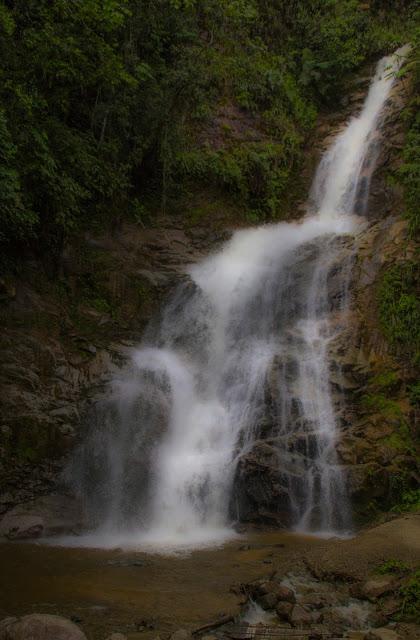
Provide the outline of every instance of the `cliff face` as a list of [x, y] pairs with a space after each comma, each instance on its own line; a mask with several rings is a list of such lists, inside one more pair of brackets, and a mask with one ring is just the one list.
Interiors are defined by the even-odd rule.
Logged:
[[196, 261], [208, 247], [223, 237], [223, 231], [216, 229], [208, 234], [207, 229], [192, 227], [187, 233], [177, 221], [160, 220], [156, 228], [147, 230], [130, 224], [112, 234], [85, 235], [66, 248], [59, 277], [53, 280], [47, 277], [35, 260], [26, 265], [19, 277], [2, 283], [0, 352], [2, 363], [0, 379], [1, 412], [0, 445], [0, 514], [18, 504], [55, 490], [58, 484], [64, 458], [80, 435], [81, 418], [91, 397], [107, 380], [116, 366], [124, 360], [127, 348], [139, 340], [145, 325], [166, 293], [182, 274], [185, 264]]
[[[184, 265], [195, 261], [228, 236], [228, 228], [244, 222], [219, 208], [209, 209], [199, 221], [162, 218], [150, 229], [128, 223], [112, 233], [86, 233], [66, 248], [59, 276], [53, 281], [41, 272], [38, 261], [27, 261], [19, 277], [0, 281], [0, 307], [2, 330], [0, 340], [1, 373], [0, 380], [1, 413], [0, 428], [0, 513], [52, 512], [59, 514], [66, 498], [56, 497], [56, 503], [32, 502], [52, 493], [61, 494], [60, 475], [66, 456], [83, 433], [83, 415], [91, 399], [125, 357], [127, 348], [139, 340], [144, 326], [182, 273]], [[331, 356], [341, 434], [337, 447], [340, 462], [347, 467], [350, 492], [357, 513], [363, 520], [373, 516], [377, 508], [386, 509], [403, 487], [409, 487], [415, 477], [414, 430], [415, 421], [407, 390], [413, 376], [402, 355], [394, 353], [380, 330], [377, 292], [385, 267], [414, 254], [402, 213], [401, 192], [387, 181], [388, 174], [398, 166], [403, 139], [403, 129], [399, 115], [404, 101], [405, 87], [399, 84], [388, 106], [377, 167], [373, 177], [367, 213], [368, 227], [358, 236], [356, 254], [343, 237], [342, 259], [350, 256], [353, 262], [350, 292], [350, 315], [336, 318], [344, 327], [332, 348]], [[240, 462], [236, 487], [242, 520], [286, 523], [287, 488], [282, 481], [278, 447], [273, 439], [273, 426], [268, 423], [261, 427], [261, 437], [250, 454]], [[304, 178], [308, 181], [315, 159], [348, 114], [353, 113], [365, 94], [360, 85], [339, 114], [321, 122], [308, 159]], [[334, 296], [334, 272], [329, 285]], [[345, 260], [338, 262], [336, 274], [340, 269]], [[298, 436], [294, 446], [299, 449]]]
[[356, 522], [366, 521], [402, 502], [411, 489], [418, 487], [418, 425], [416, 411], [410, 389], [417, 379], [412, 356], [391, 342], [381, 308], [387, 276], [392, 270], [413, 260], [416, 250], [416, 243], [410, 236], [404, 213], [403, 193], [392, 178], [402, 163], [401, 152], [404, 145], [404, 124], [401, 113], [408, 96], [409, 87], [401, 81], [396, 86], [388, 103], [380, 138], [375, 172], [372, 179], [366, 215], [369, 225], [357, 236], [350, 283], [350, 312], [345, 324], [345, 328], [332, 348], [332, 363], [341, 374], [339, 382], [344, 394], [340, 417], [341, 435], [337, 447], [340, 462], [347, 467], [349, 490]]
[[[410, 399], [410, 386], [417, 380], [411, 359], [386, 339], [380, 312], [380, 296], [385, 274], [396, 265], [412, 260], [415, 255], [415, 243], [409, 236], [407, 223], [403, 216], [402, 192], [390, 179], [401, 163], [401, 151], [404, 141], [404, 126], [400, 115], [407, 96], [407, 87], [399, 82], [390, 98], [377, 145], [376, 168], [372, 178], [366, 212], [367, 227], [357, 235], [356, 242], [343, 236], [341, 252], [331, 270], [329, 278], [329, 293], [331, 309], [331, 322], [339, 329], [338, 336], [330, 345], [330, 367], [339, 433], [336, 448], [339, 462], [346, 470], [348, 492], [356, 525], [368, 521], [404, 501], [418, 485], [418, 427], [415, 407]], [[275, 412], [260, 428], [260, 437], [250, 452], [241, 459], [237, 470], [233, 510], [243, 520], [280, 525], [287, 524], [290, 511], [288, 476], [281, 471], [285, 468], [285, 451], [311, 459], [311, 443], [305, 433], [296, 432], [293, 437], [278, 437]], [[340, 310], [340, 282], [343, 269], [351, 269], [346, 312]], [[358, 92], [349, 98], [353, 109], [362, 95]], [[295, 466], [291, 473], [300, 473]]]

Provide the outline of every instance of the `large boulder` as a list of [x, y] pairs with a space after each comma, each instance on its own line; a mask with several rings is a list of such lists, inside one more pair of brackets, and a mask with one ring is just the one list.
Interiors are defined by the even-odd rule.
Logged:
[[42, 496], [38, 499], [15, 507], [6, 513], [0, 521], [0, 537], [5, 537], [9, 539], [24, 539], [68, 533], [78, 530], [82, 524], [82, 516], [80, 504], [76, 499], [62, 495]]
[[276, 610], [277, 615], [280, 620], [283, 621], [289, 622], [290, 618], [294, 605], [290, 602], [285, 601], [281, 601], [277, 603]]
[[363, 585], [361, 590], [362, 594], [366, 599], [373, 600], [392, 593], [396, 590], [397, 582], [394, 576], [383, 576], [373, 579], [369, 580]]
[[250, 450], [240, 458], [236, 471], [231, 502], [231, 512], [233, 517], [246, 522], [262, 522], [279, 526], [287, 526], [290, 522], [290, 510], [289, 479], [290, 475], [297, 475], [302, 472], [302, 468], [291, 463], [280, 442], [273, 439], [267, 442], [258, 439]]
[[311, 625], [314, 621], [313, 617], [310, 611], [307, 610], [297, 603], [293, 608], [291, 613], [289, 617], [289, 620], [293, 627], [307, 627]]
[[24, 616], [20, 619], [14, 618], [7, 618], [0, 623], [0, 640], [86, 640], [86, 636], [79, 627], [68, 619], [56, 615], [42, 614], [33, 614]]

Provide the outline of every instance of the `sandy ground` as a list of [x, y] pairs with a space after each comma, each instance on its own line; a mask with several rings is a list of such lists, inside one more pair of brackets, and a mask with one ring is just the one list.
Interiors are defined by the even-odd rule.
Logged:
[[[37, 544], [10, 543], [0, 545], [0, 617], [33, 612], [55, 613], [74, 618], [79, 622], [90, 639], [102, 639], [113, 630], [128, 634], [129, 640], [150, 640], [180, 627], [193, 629], [224, 614], [238, 614], [242, 597], [234, 593], [232, 586], [270, 575], [274, 570], [296, 573], [308, 567], [320, 576], [363, 580], [384, 560], [395, 559], [402, 560], [414, 568], [420, 566], [420, 514], [411, 514], [362, 532], [351, 540], [325, 539], [280, 532], [251, 533], [218, 549], [207, 549], [180, 556], [164, 556], [118, 550], [113, 551], [50, 547]], [[140, 629], [151, 624], [153, 629]]]

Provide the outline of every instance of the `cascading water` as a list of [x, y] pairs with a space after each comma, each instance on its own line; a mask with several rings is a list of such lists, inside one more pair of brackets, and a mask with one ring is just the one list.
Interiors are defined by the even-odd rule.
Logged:
[[289, 525], [302, 530], [344, 531], [351, 526], [343, 472], [337, 463], [335, 448], [337, 428], [330, 378], [329, 345], [339, 329], [331, 320], [332, 313], [346, 306], [347, 269], [341, 269], [339, 293], [331, 297], [328, 278], [340, 252], [340, 237], [354, 232], [361, 223], [375, 157], [375, 135], [379, 128], [382, 113], [404, 50], [379, 63], [361, 114], [351, 120], [321, 160], [310, 195], [307, 217], [300, 223], [270, 225], [236, 232], [221, 251], [189, 269], [189, 279], [179, 286], [160, 319], [149, 327], [142, 347], [134, 352], [131, 363], [114, 382], [107, 398], [96, 406], [90, 435], [77, 454], [69, 473], [84, 498], [98, 544], [100, 534], [115, 544], [125, 541], [166, 545], [211, 543], [232, 534], [228, 524], [235, 515], [234, 485], [238, 462], [253, 446], [268, 418], [272, 436], [279, 445], [279, 462], [284, 483]]

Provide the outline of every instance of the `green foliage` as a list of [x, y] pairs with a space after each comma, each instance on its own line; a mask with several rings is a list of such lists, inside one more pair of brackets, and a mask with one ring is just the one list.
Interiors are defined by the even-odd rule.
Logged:
[[275, 215], [288, 184], [288, 180], [293, 169], [293, 165], [290, 161], [291, 149], [280, 143], [265, 142], [244, 144], [239, 147], [215, 151], [208, 147], [200, 150], [194, 150], [179, 155], [177, 168], [180, 179], [187, 178], [215, 185], [238, 198], [249, 211], [253, 211], [257, 219], [271, 218]]
[[390, 342], [410, 355], [415, 363], [418, 358], [420, 343], [420, 300], [418, 294], [418, 279], [420, 271], [418, 262], [406, 261], [394, 265], [384, 272], [378, 293], [380, 321], [383, 332]]
[[406, 573], [409, 569], [408, 565], [401, 561], [394, 559], [390, 559], [380, 564], [376, 569], [376, 573], [381, 574], [379, 575], [384, 575], [392, 573], [400, 575]]
[[395, 371], [387, 371], [380, 373], [373, 377], [371, 384], [375, 387], [379, 389], [391, 389], [395, 387], [399, 384], [400, 380], [398, 373]]
[[403, 416], [400, 406], [397, 402], [382, 394], [368, 394], [362, 397], [362, 403], [367, 410], [374, 411], [381, 413], [386, 418], [390, 420], [400, 420]]
[[410, 110], [412, 110], [410, 126], [407, 134], [406, 143], [403, 152], [403, 163], [399, 169], [398, 176], [404, 188], [404, 194], [406, 209], [406, 215], [408, 219], [410, 232], [412, 236], [417, 235], [420, 229], [420, 122], [420, 98], [417, 97], [411, 101]]
[[[393, 425], [394, 429], [393, 433], [383, 439], [383, 443], [397, 452], [415, 454], [415, 449], [410, 429], [399, 404], [394, 400], [383, 394], [379, 393], [377, 394], [368, 394], [362, 397], [362, 404], [367, 411], [381, 414], [385, 422]], [[400, 489], [398, 493], [400, 494], [402, 490]]]
[[403, 491], [397, 504], [393, 506], [392, 511], [399, 513], [406, 512], [413, 512], [420, 511], [420, 489], [410, 489]]
[[405, 145], [403, 151], [403, 163], [398, 172], [398, 177], [404, 188], [404, 194], [406, 209], [406, 215], [408, 219], [410, 232], [413, 237], [417, 235], [420, 229], [420, 112], [419, 108], [420, 104], [419, 92], [420, 88], [420, 26], [420, 11], [416, 11], [416, 27], [413, 31], [411, 39], [412, 48], [410, 54], [399, 75], [403, 77], [410, 75], [413, 83], [412, 92], [413, 96], [405, 112], [408, 128]]
[[[132, 0], [17, 0], [13, 3], [0, 0], [0, 241], [2, 252], [20, 249], [24, 243], [57, 262], [66, 236], [84, 227], [117, 223], [126, 215], [143, 225], [151, 222], [144, 203], [153, 202], [166, 211], [184, 194], [191, 181], [207, 182], [243, 201], [250, 217], [266, 219], [281, 214], [282, 200], [299, 172], [305, 139], [313, 126], [317, 111], [341, 97], [345, 78], [363, 62], [397, 45], [405, 36], [406, 26], [396, 19], [398, 8], [392, 5], [384, 12], [375, 6], [364, 12], [356, 0], [225, 0], [145, 0], [139, 3]], [[203, 144], [203, 131], [210, 131], [222, 105], [229, 105], [258, 124], [260, 142], [233, 139], [222, 147]], [[411, 159], [418, 143], [413, 132], [401, 178], [407, 186], [408, 202], [415, 202], [414, 173]], [[406, 11], [406, 23], [412, 22], [411, 10]]]
[[400, 589], [399, 593], [402, 598], [401, 617], [411, 619], [416, 622], [420, 622], [420, 569], [419, 571], [414, 572], [412, 576]]
[[409, 386], [409, 396], [411, 404], [415, 406], [419, 406], [420, 404], [420, 381], [417, 382]]
[[9, 235], [21, 239], [31, 235], [37, 219], [36, 215], [32, 212], [24, 207], [22, 199], [22, 194], [19, 174], [14, 165], [17, 151], [7, 126], [7, 121], [4, 111], [0, 110], [0, 242], [7, 240]]

